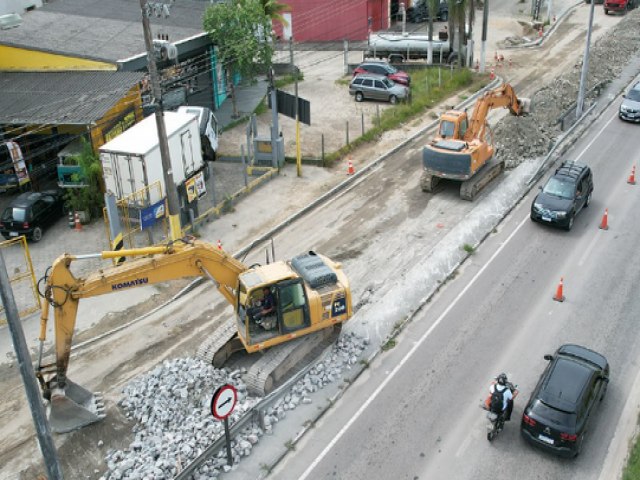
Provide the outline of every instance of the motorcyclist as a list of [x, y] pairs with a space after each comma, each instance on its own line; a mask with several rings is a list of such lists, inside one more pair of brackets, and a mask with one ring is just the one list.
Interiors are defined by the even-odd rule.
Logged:
[[513, 401], [519, 392], [512, 383], [508, 381], [507, 375], [505, 373], [501, 373], [492, 382], [489, 388], [489, 395], [485, 403], [487, 410], [493, 411], [494, 409], [491, 408], [492, 398], [495, 392], [501, 393], [502, 401], [501, 411], [495, 411], [492, 413], [502, 414], [505, 421], [510, 421], [511, 415], [513, 408]]

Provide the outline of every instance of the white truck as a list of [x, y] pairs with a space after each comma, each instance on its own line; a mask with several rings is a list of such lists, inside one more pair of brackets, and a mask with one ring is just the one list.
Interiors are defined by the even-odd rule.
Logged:
[[[383, 58], [387, 59], [392, 63], [400, 63], [404, 61], [411, 60], [426, 59], [428, 55], [429, 41], [428, 35], [424, 34], [389, 32], [376, 32], [370, 34], [368, 40], [367, 48], [364, 52], [364, 58]], [[436, 64], [449, 64], [455, 62], [458, 56], [457, 52], [451, 48], [448, 40], [448, 36], [442, 35], [434, 35], [431, 42], [432, 43], [433, 61]]]
[[[112, 192], [119, 200], [159, 181], [165, 196], [166, 192], [155, 114], [144, 119], [101, 147], [99, 148], [106, 190]], [[213, 117], [208, 109], [200, 107], [181, 107], [189, 109], [176, 112], [168, 111], [164, 112], [164, 118], [174, 182], [179, 188], [188, 180], [202, 172], [207, 176], [208, 170], [203, 154], [201, 139], [201, 130], [206, 133], [207, 131], [216, 133], [215, 146], [210, 145], [214, 156], [210, 160], [215, 159], [215, 149], [217, 145], [217, 135], [215, 127], [206, 123], [201, 129], [201, 119]]]

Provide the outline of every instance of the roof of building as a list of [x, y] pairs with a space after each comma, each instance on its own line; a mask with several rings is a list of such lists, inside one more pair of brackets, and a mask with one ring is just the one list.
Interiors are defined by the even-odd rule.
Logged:
[[[0, 43], [110, 62], [116, 62], [145, 52], [141, 14], [139, 2], [130, 0], [51, 0], [40, 8], [24, 13], [22, 17], [23, 22], [20, 26], [3, 31]], [[206, 8], [212, 3], [208, 0], [181, 0], [170, 5], [170, 16], [166, 18], [152, 15], [150, 21], [153, 39], [159, 34], [168, 35], [169, 41], [174, 42], [203, 33], [203, 15]]]
[[125, 95], [144, 76], [142, 72], [67, 71], [66, 71], [59, 72], [0, 72], [0, 124], [72, 124], [85, 125], [97, 121]]

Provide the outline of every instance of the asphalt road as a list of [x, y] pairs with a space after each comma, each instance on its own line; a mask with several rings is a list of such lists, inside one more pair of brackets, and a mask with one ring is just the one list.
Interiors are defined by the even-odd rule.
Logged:
[[[616, 101], [567, 156], [592, 165], [596, 188], [591, 206], [580, 214], [571, 233], [531, 223], [527, 213], [536, 189], [531, 192], [486, 241], [456, 277], [403, 331], [395, 348], [379, 357], [362, 379], [357, 381], [276, 470], [271, 478], [326, 479], [396, 478], [401, 479], [538, 479], [567, 478], [602, 479], [614, 478], [626, 445], [617, 429], [635, 423], [638, 413], [624, 407], [636, 381], [640, 349], [636, 325], [640, 310], [637, 286], [640, 282], [640, 261], [635, 253], [640, 226], [640, 187], [626, 184], [632, 165], [640, 163], [637, 147], [638, 126], [623, 123], [616, 118]], [[561, 460], [532, 448], [519, 437], [519, 416], [546, 363], [542, 356], [569, 342], [579, 343], [604, 353], [611, 365], [611, 383], [606, 397], [589, 431], [582, 454], [575, 460]], [[486, 421], [479, 405], [493, 376], [505, 370], [521, 390], [512, 421], [493, 444], [486, 442]], [[564, 277], [566, 301], [562, 304], [551, 300], [560, 277]], [[598, 229], [604, 209], [609, 208], [609, 231]], [[609, 459], [618, 458], [616, 466]]]

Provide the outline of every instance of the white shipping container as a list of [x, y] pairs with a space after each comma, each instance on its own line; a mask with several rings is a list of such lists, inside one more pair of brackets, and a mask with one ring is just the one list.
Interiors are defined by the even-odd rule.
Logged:
[[[166, 192], [155, 115], [151, 115], [99, 148], [106, 190], [115, 194], [118, 199], [125, 197], [155, 182], [160, 181], [163, 196]], [[189, 113], [164, 112], [164, 118], [174, 182], [177, 186], [204, 168], [202, 156], [198, 119]], [[151, 190], [154, 197], [150, 199], [153, 204], [160, 199], [158, 192]]]

